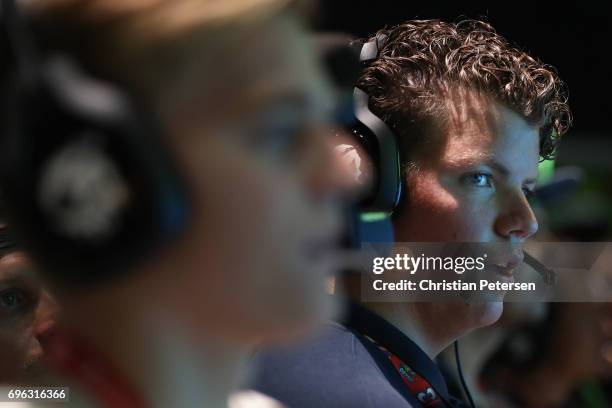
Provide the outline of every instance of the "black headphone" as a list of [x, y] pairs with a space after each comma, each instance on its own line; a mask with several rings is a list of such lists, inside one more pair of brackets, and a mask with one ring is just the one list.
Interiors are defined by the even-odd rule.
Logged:
[[190, 213], [188, 195], [175, 164], [162, 143], [161, 127], [152, 116], [140, 110], [134, 99], [112, 81], [89, 75], [68, 55], [50, 52], [43, 55], [35, 50], [17, 10], [15, 0], [2, 0], [2, 21], [7, 39], [6, 47], [12, 54], [14, 64], [4, 79], [0, 139], [0, 180], [12, 229], [32, 256], [53, 279], [67, 285], [80, 286], [95, 284], [123, 275], [133, 263], [158, 250], [185, 229]]
[[[395, 211], [402, 197], [404, 186], [402, 179], [402, 171], [400, 151], [397, 137], [388, 125], [369, 109], [369, 95], [358, 87], [354, 87], [353, 97], [355, 122], [352, 127], [351, 132], [357, 139], [372, 160], [376, 175], [373, 188], [370, 195], [361, 203], [361, 210], [365, 213], [383, 213], [389, 215]], [[387, 35], [379, 34], [367, 42], [356, 42], [353, 46], [359, 47], [359, 60], [363, 66], [367, 66], [373, 61], [379, 58], [380, 51], [387, 41]]]
[[[342, 114], [339, 123], [345, 123], [345, 128], [363, 148], [371, 161], [373, 169], [372, 187], [370, 191], [350, 213], [349, 241], [351, 246], [358, 247], [365, 243], [373, 243], [390, 245], [395, 241], [391, 216], [397, 210], [403, 196], [405, 195], [400, 151], [397, 137], [388, 125], [369, 109], [369, 95], [363, 90], [355, 86], [352, 93], [352, 108], [350, 114]], [[380, 34], [369, 41], [352, 41], [349, 46], [361, 66], [361, 71], [379, 57], [380, 51], [387, 40], [387, 36]]]

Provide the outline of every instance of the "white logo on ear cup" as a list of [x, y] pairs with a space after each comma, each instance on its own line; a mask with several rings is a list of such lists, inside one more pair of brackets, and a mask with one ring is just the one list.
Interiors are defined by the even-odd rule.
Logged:
[[43, 165], [38, 192], [38, 198], [40, 206], [50, 219], [56, 231], [71, 238], [80, 238], [92, 240], [102, 240], [111, 236], [117, 229], [121, 212], [126, 206], [129, 199], [129, 189], [116, 164], [99, 145], [84, 137], [62, 147]]

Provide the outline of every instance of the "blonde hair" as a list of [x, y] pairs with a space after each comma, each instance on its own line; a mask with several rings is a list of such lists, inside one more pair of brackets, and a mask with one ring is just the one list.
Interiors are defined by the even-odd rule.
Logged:
[[[170, 105], [178, 103], [179, 94], [187, 92], [194, 86], [186, 78], [193, 79], [194, 70], [201, 72], [199, 82], [219, 81], [228, 62], [238, 54], [241, 40], [282, 12], [293, 0], [28, 0], [26, 4], [43, 49], [62, 51], [76, 57], [83, 66], [97, 74], [120, 82], [156, 110], [168, 110]], [[198, 87], [206, 87], [201, 82]]]
[[26, 2], [29, 10], [36, 14], [70, 15], [78, 18], [82, 24], [113, 26], [113, 34], [119, 38], [128, 39], [132, 45], [145, 45], [151, 41], [175, 38], [186, 33], [203, 28], [212, 29], [233, 23], [249, 24], [273, 14], [288, 4], [291, 0], [95, 0], [30, 0]]

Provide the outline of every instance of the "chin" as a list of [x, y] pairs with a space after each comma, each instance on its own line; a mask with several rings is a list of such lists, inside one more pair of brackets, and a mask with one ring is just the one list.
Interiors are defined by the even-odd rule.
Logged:
[[488, 302], [481, 303], [471, 306], [475, 309], [473, 314], [474, 322], [474, 328], [478, 328], [488, 326], [493, 324], [498, 321], [501, 316], [503, 312], [503, 301], [492, 301]]

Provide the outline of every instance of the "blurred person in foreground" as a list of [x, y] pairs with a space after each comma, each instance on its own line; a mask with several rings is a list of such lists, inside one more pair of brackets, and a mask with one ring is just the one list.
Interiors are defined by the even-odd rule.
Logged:
[[[150, 238], [135, 231], [117, 245], [106, 237], [115, 233], [113, 210], [144, 201], [122, 167], [136, 164], [110, 155], [116, 139], [97, 141], [95, 133], [61, 147], [47, 159], [42, 176], [29, 185], [43, 190], [28, 192], [28, 184], [14, 183], [15, 174], [3, 174], [14, 222], [23, 227], [21, 236], [65, 310], [61, 324], [48, 339], [48, 362], [59, 376], [45, 385], [69, 386], [72, 405], [137, 406], [226, 406], [229, 393], [242, 376], [252, 347], [260, 342], [285, 340], [300, 335], [334, 313], [336, 303], [325, 294], [325, 279], [334, 269], [339, 229], [338, 197], [342, 181], [329, 176], [335, 166], [325, 140], [328, 111], [334, 107], [332, 97], [310, 50], [306, 36], [288, 1], [220, 0], [127, 1], [123, 0], [44, 0], [27, 2], [23, 8], [42, 54], [60, 53], [76, 61], [84, 75], [96, 76], [86, 94], [69, 95], [85, 104], [110, 96], [96, 93], [100, 84], [113, 82], [156, 121], [163, 146], [159, 153], [153, 133], [142, 138], [136, 154], [153, 152], [175, 164], [180, 181], [171, 188], [173, 235], [135, 257], [130, 248]], [[37, 234], [29, 214], [23, 213], [32, 203], [43, 208], [37, 213], [45, 230]], [[62, 64], [52, 66], [60, 79], [72, 75]], [[43, 134], [43, 122], [39, 141], [71, 135]], [[158, 160], [152, 172], [168, 164]], [[28, 112], [8, 112], [28, 118]], [[239, 398], [231, 403], [251, 405]], [[113, 249], [97, 252], [96, 246]]]
[[7, 226], [4, 222], [0, 220], [0, 384], [16, 384], [33, 379], [38, 375], [41, 367], [40, 361], [43, 355], [43, 348], [41, 344], [41, 338], [53, 327], [56, 315], [54, 303], [47, 291], [43, 289], [38, 278], [32, 270], [32, 266], [26, 255], [18, 248], [10, 237]]
[[[566, 132], [570, 121], [564, 86], [554, 70], [511, 45], [486, 22], [464, 21], [457, 24], [434, 20], [408, 22], [380, 31], [366, 42], [379, 53], [366, 67], [356, 86], [369, 95], [369, 108], [393, 131], [399, 146], [402, 171], [403, 196], [392, 217], [396, 242], [491, 243], [509, 249], [497, 268], [500, 280], [511, 280], [514, 269], [522, 262], [522, 245], [537, 231], [538, 225], [528, 199], [536, 184], [539, 159], [552, 157], [559, 138]], [[259, 374], [252, 387], [292, 407], [422, 407], [462, 406], [448, 392], [447, 386], [433, 359], [457, 339], [477, 328], [494, 323], [502, 314], [504, 291], [493, 301], [469, 301], [413, 302], [406, 294], [406, 301], [367, 303], [361, 298], [360, 277], [351, 273], [336, 284], [345, 288], [352, 301], [348, 318], [340, 323], [332, 323], [324, 334], [297, 347], [286, 347], [261, 353]]]

